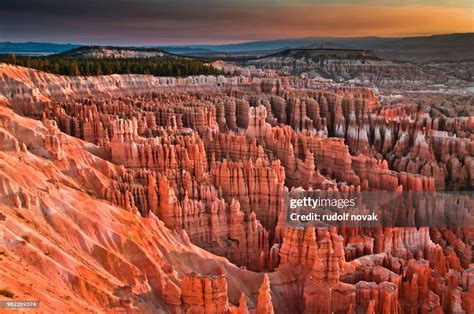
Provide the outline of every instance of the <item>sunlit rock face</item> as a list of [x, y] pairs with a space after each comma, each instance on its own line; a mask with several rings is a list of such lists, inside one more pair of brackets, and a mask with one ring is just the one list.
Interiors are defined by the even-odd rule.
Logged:
[[284, 224], [284, 193], [293, 189], [344, 191], [423, 191], [472, 189], [474, 184], [474, 144], [471, 133], [474, 126], [473, 118], [436, 118], [409, 104], [385, 108], [371, 89], [288, 77], [255, 78], [243, 77], [211, 77], [161, 78], [133, 75], [93, 77], [64, 77], [0, 64], [0, 288], [9, 288], [18, 300], [40, 299], [43, 311], [105, 312], [110, 311], [193, 313], [363, 313], [434, 312], [469, 313], [473, 311], [474, 276], [471, 244], [474, 239], [473, 229], [421, 228], [290, 228]]

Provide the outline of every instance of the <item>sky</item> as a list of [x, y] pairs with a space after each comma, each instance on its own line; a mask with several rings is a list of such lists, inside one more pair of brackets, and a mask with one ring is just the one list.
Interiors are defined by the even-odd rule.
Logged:
[[313, 37], [347, 37], [370, 36], [396, 37], [467, 32], [473, 32], [474, 14], [474, 0], [417, 0], [413, 1], [397, 0], [355, 0], [351, 1], [335, 0], [330, 1], [312, 0], [285, 1], [281, 0], [84, 0], [77, 1], [59, 0], [1, 0], [0, 9], [0, 41], [10, 41], [21, 42], [28, 41], [85, 44], [142, 45], [218, 44], [260, 40]]

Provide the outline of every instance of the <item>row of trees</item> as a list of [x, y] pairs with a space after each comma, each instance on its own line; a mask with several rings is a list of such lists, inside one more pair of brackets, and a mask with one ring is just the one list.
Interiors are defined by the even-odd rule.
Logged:
[[63, 75], [79, 76], [117, 74], [150, 74], [156, 76], [180, 76], [197, 75], [220, 74], [218, 70], [200, 60], [175, 57], [136, 59], [77, 59], [53, 56], [49, 57], [17, 57], [14, 55], [0, 56], [0, 62], [32, 68], [51, 73]]

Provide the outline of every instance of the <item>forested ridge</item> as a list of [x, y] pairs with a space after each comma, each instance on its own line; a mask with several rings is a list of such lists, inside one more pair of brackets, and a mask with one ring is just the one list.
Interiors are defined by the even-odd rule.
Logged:
[[74, 76], [80, 76], [118, 74], [148, 74], [156, 76], [178, 76], [199, 75], [220, 74], [220, 71], [207, 64], [202, 60], [177, 57], [137, 58], [109, 59], [85, 58], [74, 58], [59, 56], [28, 57], [11, 55], [0, 56], [0, 62], [31, 68], [55, 74]]

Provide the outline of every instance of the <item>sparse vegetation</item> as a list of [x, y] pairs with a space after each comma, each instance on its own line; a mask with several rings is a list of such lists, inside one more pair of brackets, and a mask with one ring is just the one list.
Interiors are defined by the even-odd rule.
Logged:
[[471, 116], [470, 112], [466, 109], [461, 109], [458, 113], [457, 115], [460, 116], [467, 116], [465, 117]]
[[116, 59], [75, 58], [64, 56], [30, 57], [23, 57], [11, 55], [0, 56], [0, 62], [31, 68], [55, 74], [75, 76], [90, 76], [116, 74], [150, 74], [156, 76], [177, 76], [200, 75], [220, 74], [220, 71], [208, 65], [202, 60], [179, 57], [134, 58]]
[[23, 235], [22, 238], [25, 243], [29, 243], [30, 241], [30, 237], [27, 235]]
[[0, 295], [4, 296], [8, 298], [12, 298], [14, 297], [14, 293], [12, 292], [8, 289], [0, 289]]

